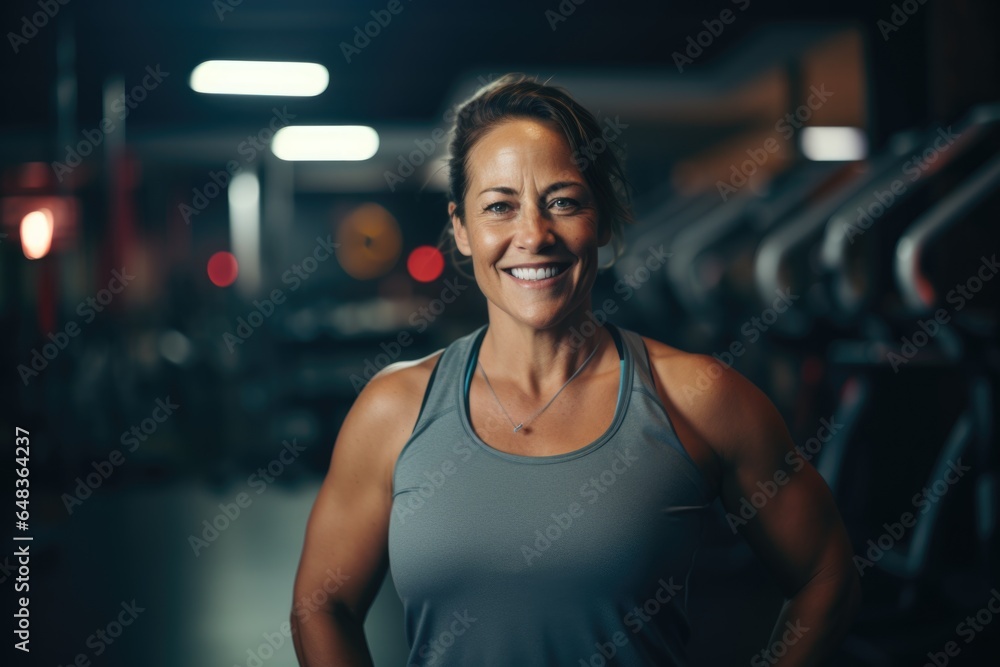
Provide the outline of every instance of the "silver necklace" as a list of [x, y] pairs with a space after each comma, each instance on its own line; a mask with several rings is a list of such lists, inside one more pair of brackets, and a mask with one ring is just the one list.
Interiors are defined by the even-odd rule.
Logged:
[[514, 427], [512, 432], [516, 433], [521, 430], [524, 425], [534, 419], [547, 409], [555, 399], [565, 388], [583, 369], [596, 353], [601, 346], [600, 342], [590, 354], [584, 362], [545, 405], [525, 420], [515, 425], [513, 420], [507, 412], [492, 386], [479, 359], [477, 359], [477, 363], [487, 384], [488, 387], [510, 423]]

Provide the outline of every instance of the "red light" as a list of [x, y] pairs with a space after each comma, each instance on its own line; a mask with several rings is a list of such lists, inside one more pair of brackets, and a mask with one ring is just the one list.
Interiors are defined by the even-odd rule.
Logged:
[[236, 258], [231, 253], [224, 251], [219, 251], [211, 256], [207, 265], [207, 274], [212, 283], [220, 287], [228, 287], [235, 281], [238, 274], [238, 264]]
[[416, 280], [422, 282], [430, 282], [435, 280], [442, 274], [444, 267], [444, 258], [441, 252], [435, 247], [426, 245], [415, 248], [410, 254], [407, 261], [407, 268], [411, 276]]

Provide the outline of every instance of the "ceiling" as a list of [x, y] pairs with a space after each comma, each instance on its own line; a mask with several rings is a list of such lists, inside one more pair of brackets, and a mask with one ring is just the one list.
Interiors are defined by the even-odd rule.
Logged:
[[[363, 190], [382, 186], [382, 174], [421, 137], [446, 124], [443, 111], [474, 89], [478, 78], [515, 70], [539, 75], [567, 88], [588, 108], [603, 115], [625, 114], [636, 123], [627, 140], [630, 155], [651, 172], [690, 151], [745, 130], [755, 117], [774, 122], [773, 87], [747, 92], [758, 81], [768, 81], [768, 70], [792, 60], [845, 27], [872, 27], [887, 8], [858, 0], [800, 3], [735, 0], [705, 3], [586, 0], [486, 3], [399, 0], [398, 13], [347, 62], [343, 46], [388, 3], [251, 0], [187, 0], [154, 3], [111, 0], [98, 6], [70, 0], [52, 21], [17, 49], [2, 47], [4, 105], [0, 105], [0, 165], [55, 160], [65, 154], [65, 142], [101, 122], [103, 86], [115, 77], [123, 77], [126, 91], [140, 82], [150, 67], [170, 74], [127, 116], [128, 143], [145, 161], [198, 167], [231, 159], [240, 140], [266, 126], [276, 106], [294, 112], [296, 124], [325, 123], [366, 124], [377, 128], [383, 141], [379, 156], [363, 166], [356, 163], [296, 165], [296, 188]], [[301, 60], [323, 63], [330, 71], [330, 86], [315, 98], [269, 98], [202, 95], [191, 90], [186, 79], [198, 62], [219, 58]], [[75, 125], [58, 134], [56, 104], [58, 45], [68, 43], [75, 37], [71, 72], [75, 73], [76, 103], [68, 119]], [[674, 57], [711, 23], [718, 29], [720, 13], [730, 11], [734, 19], [680, 72]], [[0, 27], [20, 29], [25, 17], [39, 11], [37, 0], [4, 5]]]
[[[56, 43], [62, 24], [75, 24], [78, 122], [101, 118], [101, 84], [112, 75], [123, 75], [128, 86], [139, 81], [149, 65], [170, 73], [154, 99], [135, 110], [132, 124], [210, 128], [258, 118], [269, 113], [273, 100], [199, 95], [186, 86], [188, 73], [201, 61], [214, 58], [301, 59], [323, 63], [331, 72], [328, 91], [315, 98], [294, 100], [303, 118], [392, 123], [425, 122], [439, 114], [465, 72], [519, 69], [546, 76], [556, 70], [633, 70], [637, 72], [676, 72], [671, 53], [685, 47], [685, 38], [705, 29], [701, 21], [714, 19], [727, 7], [737, 16], [683, 75], [693, 83], [710, 70], [720, 54], [763, 25], [790, 20], [863, 20], [874, 10], [864, 2], [778, 3], [754, 0], [743, 15], [735, 2], [681, 3], [588, 0], [578, 5], [561, 0], [575, 11], [552, 28], [545, 11], [558, 11], [559, 1], [489, 3], [400, 1], [402, 9], [348, 64], [340, 45], [355, 38], [354, 29], [373, 19], [368, 13], [383, 3], [251, 0], [185, 0], [155, 3], [112, 0], [94, 6], [72, 0], [14, 55], [10, 43], [2, 49], [4, 103], [0, 109], [0, 126], [9, 129], [51, 126], [55, 121]], [[5, 3], [0, 24], [6, 33], [20, 27], [24, 16], [38, 11], [37, 1]]]

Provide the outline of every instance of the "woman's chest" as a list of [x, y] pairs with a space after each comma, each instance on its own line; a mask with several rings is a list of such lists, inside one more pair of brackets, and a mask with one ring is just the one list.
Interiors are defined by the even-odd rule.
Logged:
[[683, 475], [676, 476], [664, 471], [671, 463], [657, 449], [609, 443], [584, 457], [556, 464], [516, 465], [474, 447], [466, 460], [442, 466], [435, 458], [409, 461], [400, 467], [389, 536], [390, 558], [397, 586], [413, 592], [430, 587], [472, 586], [485, 579], [498, 584], [550, 586], [553, 582], [591, 587], [607, 592], [640, 588], [651, 579], [686, 572], [700, 539], [703, 517], [699, 490]]

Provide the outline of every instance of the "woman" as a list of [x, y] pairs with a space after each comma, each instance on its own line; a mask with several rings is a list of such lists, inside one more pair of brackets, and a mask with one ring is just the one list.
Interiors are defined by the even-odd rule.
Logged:
[[471, 261], [476, 282], [488, 301], [489, 323], [424, 359], [390, 365], [370, 381], [351, 408], [336, 441], [329, 470], [310, 517], [293, 597], [313, 600], [318, 590], [330, 591], [318, 613], [292, 612], [295, 644], [301, 665], [371, 665], [362, 622], [389, 566], [404, 606], [410, 665], [685, 665], [687, 582], [706, 515], [716, 496], [733, 516], [747, 515], [742, 503], [770, 483], [777, 491], [739, 530], [776, 578], [787, 598], [760, 664], [817, 665], [842, 637], [859, 604], [859, 586], [850, 544], [828, 489], [813, 467], [792, 459], [793, 442], [770, 399], [746, 379], [705, 355], [687, 353], [593, 317], [591, 301], [599, 247], [613, 242], [616, 256], [629, 214], [619, 162], [602, 137], [602, 126], [564, 91], [512, 74], [481, 88], [458, 112], [450, 162], [450, 229], [456, 249]]

